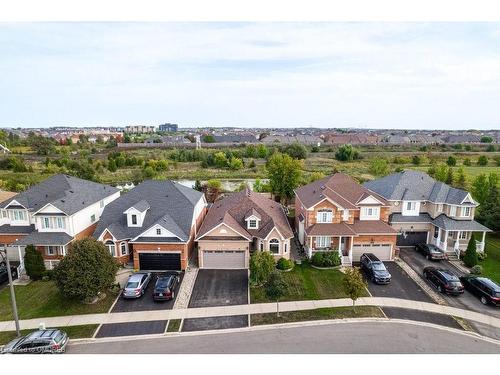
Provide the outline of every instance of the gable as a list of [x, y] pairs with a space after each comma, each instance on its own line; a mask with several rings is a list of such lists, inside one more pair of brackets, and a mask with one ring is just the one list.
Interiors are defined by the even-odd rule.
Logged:
[[8, 203], [5, 207], [6, 210], [9, 206], [20, 206], [25, 208], [27, 208], [16, 200], [14, 199]]
[[[178, 236], [174, 234], [166, 228], [158, 224], [156, 224], [151, 227], [142, 233], [138, 236], [136, 237], [172, 237], [179, 238]], [[161, 233], [159, 236], [157, 233], [157, 229], [161, 229]]]
[[467, 193], [466, 197], [463, 199], [461, 203], [463, 204], [464, 203], [469, 203], [477, 205], [477, 202], [473, 200], [473, 199], [470, 194], [471, 193]]
[[54, 213], [61, 214], [65, 214], [64, 212], [50, 203], [48, 203], [36, 212], [34, 213], [37, 214], [56, 214]]
[[107, 240], [111, 240], [116, 241], [116, 239], [112, 233], [107, 229], [99, 236], [99, 240], [103, 241], [103, 242]]
[[359, 205], [383, 205], [383, 204], [380, 200], [376, 199], [373, 195], [369, 195], [369, 196], [365, 198], [357, 203]]
[[[322, 205], [319, 207], [323, 208], [327, 208], [325, 207], [331, 208], [335, 208], [344, 209], [343, 207], [329, 198], [327, 197], [324, 198], [309, 208], [307, 209], [310, 211], [320, 208], [317, 206]], [[324, 203], [329, 203], [333, 206], [330, 206]]]
[[244, 235], [239, 233], [234, 229], [230, 227], [226, 224], [224, 223], [220, 223], [220, 224], [204, 234], [203, 236], [198, 238], [198, 239], [202, 239], [204, 237], [247, 237]]

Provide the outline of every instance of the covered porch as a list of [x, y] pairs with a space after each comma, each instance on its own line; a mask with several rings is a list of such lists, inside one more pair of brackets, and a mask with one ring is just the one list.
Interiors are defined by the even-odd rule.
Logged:
[[304, 246], [306, 253], [309, 258], [317, 251], [338, 251], [343, 265], [348, 266], [352, 265], [352, 256], [353, 238], [356, 234], [346, 226], [342, 224], [315, 224], [306, 231], [307, 236], [304, 242]]
[[434, 220], [432, 224], [434, 229], [431, 233], [430, 243], [435, 245], [446, 253], [453, 256], [459, 257], [461, 252], [466, 250], [469, 241], [473, 233], [475, 233], [476, 245], [477, 252], [483, 252], [485, 247], [485, 241], [486, 233], [491, 231], [490, 229], [475, 221], [464, 221], [454, 220], [446, 217], [441, 220]]

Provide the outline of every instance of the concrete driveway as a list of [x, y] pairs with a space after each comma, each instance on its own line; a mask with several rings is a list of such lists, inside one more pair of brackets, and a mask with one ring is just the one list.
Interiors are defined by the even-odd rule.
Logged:
[[[193, 289], [188, 307], [210, 307], [248, 304], [248, 270], [222, 270], [200, 269], [198, 273]], [[236, 316], [207, 318], [185, 319], [182, 327], [182, 331], [193, 331], [248, 327], [248, 315]]]
[[[378, 285], [367, 279], [368, 289], [371, 294], [376, 297], [386, 297], [406, 299], [432, 303], [434, 301], [405, 273], [395, 262], [384, 262], [392, 276], [391, 283], [386, 285]], [[397, 308], [382, 308], [383, 312], [390, 318], [401, 319], [405, 319], [432, 323], [446, 326], [454, 328], [461, 328], [459, 324], [451, 317], [438, 314], [424, 312]]]
[[[451, 306], [470, 310], [500, 318], [500, 309], [493, 306], [483, 305], [479, 300], [479, 299], [467, 291], [465, 291], [462, 295], [455, 297], [444, 294], [440, 294], [447, 304]], [[461, 272], [447, 261], [432, 261], [428, 260], [421, 254], [411, 248], [402, 248], [400, 251], [400, 258], [403, 260], [414, 270], [421, 276], [423, 275], [423, 268], [427, 266], [433, 266], [449, 270], [458, 276], [461, 276]], [[500, 331], [471, 322], [469, 323], [481, 334], [498, 339], [500, 339]], [[434, 285], [425, 280], [431, 287], [435, 289]]]
[[[154, 287], [158, 273], [153, 275], [144, 295], [137, 299], [125, 299], [120, 296], [113, 308], [110, 312], [129, 312], [155, 310], [172, 309], [175, 303], [175, 299], [168, 301], [155, 302], [152, 297]], [[96, 335], [96, 337], [108, 337], [125, 336], [163, 333], [166, 327], [167, 321], [156, 321], [152, 322], [138, 322], [128, 323], [106, 324], [102, 325]], [[180, 275], [180, 281], [175, 291], [175, 296], [177, 296], [179, 288], [182, 282], [183, 272]]]

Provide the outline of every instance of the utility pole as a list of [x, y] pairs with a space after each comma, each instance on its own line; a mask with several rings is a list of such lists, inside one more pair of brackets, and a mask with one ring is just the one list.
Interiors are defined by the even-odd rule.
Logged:
[[15, 322], [16, 332], [17, 337], [20, 337], [20, 328], [16, 302], [15, 293], [10, 265], [10, 263], [7, 252], [7, 251], [6, 247], [4, 250], [0, 250], [1, 253], [2, 251], [5, 255], [4, 257], [6, 261], [7, 272], [8, 274], [8, 278], [10, 290], [12, 309]]

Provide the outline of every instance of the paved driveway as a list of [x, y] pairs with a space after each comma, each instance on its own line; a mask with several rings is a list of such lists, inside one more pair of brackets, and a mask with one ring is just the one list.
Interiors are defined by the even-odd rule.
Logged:
[[[486, 306], [481, 303], [478, 298], [466, 291], [465, 290], [464, 294], [457, 297], [440, 294], [448, 305], [481, 313], [494, 316], [500, 319], [500, 309], [489, 305]], [[432, 266], [447, 269], [459, 276], [462, 275], [460, 271], [447, 261], [441, 261], [437, 262], [428, 260], [421, 254], [410, 248], [400, 249], [400, 258], [404, 261], [420, 275], [423, 275], [423, 268], [427, 266]], [[470, 325], [477, 330], [480, 334], [488, 336], [496, 339], [500, 339], [500, 330], [473, 322], [469, 322]], [[434, 286], [426, 280], [426, 282], [434, 288]]]
[[[164, 333], [167, 321], [154, 321], [152, 322], [142, 322], [126, 323], [106, 324], [102, 325], [95, 337], [108, 337], [125, 336]], [[157, 274], [154, 274], [143, 296], [137, 299], [125, 299], [120, 296], [112, 310], [113, 313], [118, 312], [128, 312], [153, 310], [172, 309], [175, 302], [175, 300], [156, 302], [153, 300], [152, 296]], [[181, 279], [175, 291], [175, 295], [177, 296], [179, 288], [182, 282], [183, 272], [179, 275]]]
[[[198, 273], [193, 289], [188, 307], [209, 307], [235, 305], [248, 304], [248, 270], [216, 270], [200, 269]], [[207, 318], [185, 319], [183, 323], [182, 331], [195, 331], [244, 327], [248, 326], [248, 317], [245, 315], [241, 316], [219, 317]]]
[[[378, 285], [367, 279], [368, 289], [373, 296], [378, 297], [384, 297], [399, 298], [433, 303], [434, 302], [407, 274], [394, 262], [384, 262], [392, 276], [391, 283], [387, 285]], [[454, 328], [461, 328], [459, 324], [451, 317], [437, 314], [397, 308], [382, 308], [388, 318], [404, 319], [427, 322], [438, 324]]]

